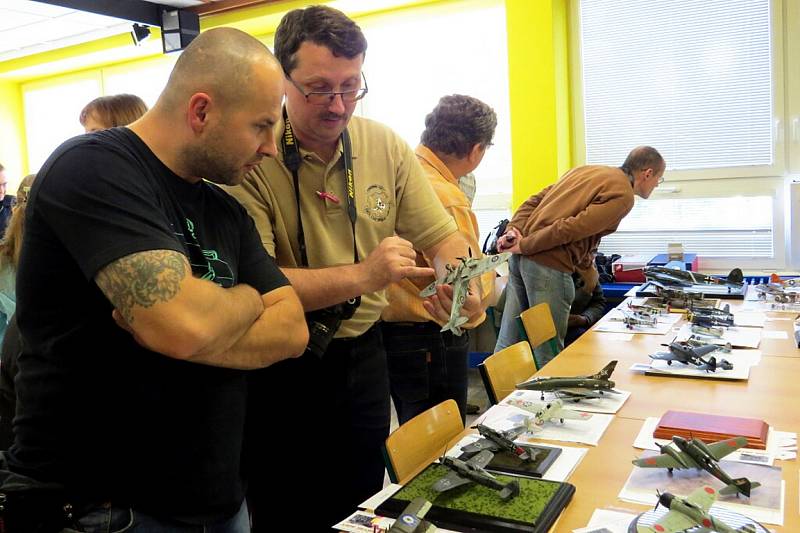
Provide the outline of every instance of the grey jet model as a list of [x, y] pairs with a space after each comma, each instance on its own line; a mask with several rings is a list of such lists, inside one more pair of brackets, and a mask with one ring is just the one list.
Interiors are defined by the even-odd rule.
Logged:
[[460, 313], [469, 291], [469, 281], [473, 278], [493, 270], [506, 261], [511, 257], [511, 253], [505, 252], [499, 254], [487, 256], [480, 259], [460, 257], [461, 263], [456, 266], [446, 265], [447, 272], [444, 276], [434, 281], [418, 294], [423, 298], [435, 295], [437, 285], [449, 284], [453, 286], [453, 295], [451, 312], [448, 322], [442, 327], [441, 332], [450, 331], [455, 335], [460, 336], [463, 332], [460, 326], [467, 322], [468, 318], [460, 315]]
[[694, 533], [707, 533], [711, 532], [726, 533], [756, 533], [756, 529], [752, 524], [747, 524], [735, 529], [729, 526], [708, 512], [716, 499], [716, 490], [709, 486], [704, 486], [694, 490], [687, 498], [681, 498], [667, 492], [660, 494], [656, 507], [660, 504], [670, 510], [651, 526], [637, 525], [637, 533], [677, 533], [687, 531]]
[[678, 449], [676, 449], [668, 444], [660, 447], [662, 454], [657, 456], [648, 457], [634, 460], [632, 464], [644, 468], [667, 468], [670, 473], [675, 469], [686, 469], [693, 468], [705, 470], [725, 484], [724, 488], [719, 491], [722, 495], [740, 493], [749, 497], [751, 490], [759, 486], [759, 482], [752, 482], [745, 478], [731, 478], [721, 469], [717, 461], [731, 453], [747, 445], [747, 439], [743, 437], [736, 437], [708, 444], [697, 438], [687, 440], [678, 436], [673, 436], [672, 441]]
[[492, 452], [504, 451], [512, 453], [524, 461], [530, 461], [536, 458], [532, 456], [529, 450], [514, 443], [513, 439], [528, 431], [528, 427], [524, 426], [519, 426], [506, 431], [499, 431], [482, 424], [478, 424], [472, 428], [477, 429], [482, 438], [475, 442], [462, 447], [461, 451], [467, 453], [473, 453], [488, 450]]
[[610, 362], [601, 370], [593, 375], [568, 377], [536, 377], [528, 381], [516, 385], [516, 389], [541, 390], [541, 399], [544, 400], [544, 392], [551, 391], [558, 396], [577, 401], [584, 398], [602, 398], [605, 392], [616, 394], [620, 393], [613, 389], [615, 383], [609, 379], [618, 361], [614, 360]]
[[490, 450], [484, 450], [466, 461], [445, 456], [439, 462], [451, 470], [448, 474], [436, 481], [431, 488], [435, 491], [440, 493], [473, 482], [498, 491], [501, 499], [507, 501], [518, 495], [520, 490], [518, 481], [514, 480], [504, 484], [484, 469], [490, 463], [494, 455]]
[[649, 266], [644, 269], [645, 277], [649, 280], [655, 280], [668, 286], [677, 286], [690, 287], [696, 285], [726, 285], [733, 288], [742, 288], [744, 279], [741, 269], [735, 268], [728, 275], [726, 279], [702, 274], [689, 271], [657, 266]]
[[718, 361], [714, 356], [704, 360], [704, 356], [716, 351], [720, 350], [720, 346], [712, 344], [705, 344], [701, 346], [696, 346], [689, 342], [673, 342], [668, 345], [669, 352], [659, 352], [649, 355], [650, 358], [656, 360], [665, 360], [669, 366], [674, 362], [695, 366], [699, 369], [714, 372], [719, 368], [725, 370], [730, 370], [734, 367], [731, 363], [724, 359]]

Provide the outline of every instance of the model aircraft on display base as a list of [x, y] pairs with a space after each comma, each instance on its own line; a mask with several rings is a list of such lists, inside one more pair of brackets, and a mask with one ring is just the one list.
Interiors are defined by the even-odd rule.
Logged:
[[491, 461], [494, 454], [488, 450], [484, 450], [466, 461], [445, 456], [439, 462], [451, 470], [447, 475], [441, 478], [433, 484], [432, 489], [440, 493], [473, 482], [498, 491], [501, 499], [507, 501], [518, 495], [520, 490], [519, 481], [515, 480], [503, 484], [494, 476], [484, 469]]
[[690, 287], [696, 285], [726, 285], [729, 287], [741, 289], [743, 287], [744, 277], [741, 269], [737, 268], [731, 270], [726, 279], [721, 278], [688, 271], [659, 266], [649, 266], [644, 269], [645, 278], [649, 280], [654, 280], [669, 286], [677, 286]]
[[547, 422], [555, 421], [559, 421], [564, 424], [565, 419], [586, 421], [593, 416], [589, 413], [563, 408], [563, 400], [559, 399], [555, 399], [546, 404], [539, 403], [516, 399], [509, 399], [505, 403], [527, 411], [534, 415], [532, 418], [538, 429]]
[[[714, 356], [707, 359], [703, 359], [704, 356], [719, 350], [722, 347], [711, 344], [705, 344], [701, 346], [696, 346], [688, 342], [674, 342], [668, 345], [669, 352], [659, 352], [649, 355], [650, 358], [656, 360], [665, 360], [669, 366], [674, 362], [695, 366], [699, 369], [714, 373], [717, 369], [730, 370], [734, 367], [731, 363], [724, 359], [718, 361]], [[730, 343], [726, 346], [730, 349]]]
[[697, 438], [687, 440], [678, 436], [673, 436], [672, 441], [678, 449], [677, 450], [668, 444], [660, 446], [661, 455], [633, 460], [634, 465], [644, 468], [667, 468], [670, 474], [675, 469], [686, 469], [693, 468], [705, 470], [727, 485], [718, 492], [724, 495], [728, 494], [741, 493], [749, 498], [751, 490], [761, 485], [757, 482], [751, 482], [746, 478], [731, 479], [720, 467], [717, 461], [731, 453], [747, 445], [747, 439], [743, 437], [736, 437], [708, 444]]
[[442, 327], [441, 332], [450, 331], [455, 335], [460, 336], [463, 332], [460, 326], [467, 322], [468, 318], [460, 315], [460, 313], [469, 291], [469, 281], [473, 278], [493, 270], [510, 258], [512, 254], [507, 252], [497, 254], [484, 257], [480, 259], [460, 257], [461, 264], [456, 266], [446, 265], [447, 274], [431, 283], [418, 294], [423, 298], [433, 296], [436, 292], [436, 286], [448, 284], [453, 286], [453, 301], [449, 321]]
[[649, 316], [654, 316], [663, 315], [668, 312], [668, 306], [659, 306], [644, 304], [635, 304], [631, 301], [628, 302], [628, 307], [631, 312], [638, 313], [642, 315]]
[[609, 379], [618, 361], [614, 360], [609, 363], [601, 370], [595, 374], [587, 376], [561, 377], [536, 377], [530, 380], [516, 385], [516, 389], [541, 390], [541, 399], [544, 400], [544, 392], [553, 391], [557, 396], [577, 401], [584, 398], [601, 398], [606, 392], [620, 395], [619, 391], [614, 390], [615, 383]]
[[713, 306], [713, 303], [706, 300], [703, 293], [697, 292], [688, 292], [675, 288], [670, 288], [659, 282], [653, 280], [649, 282], [655, 289], [656, 298], [659, 298], [666, 306], [677, 309], [686, 309], [691, 308], [705, 302], [704, 306]]
[[800, 293], [794, 291], [790, 292], [785, 290], [783, 285], [778, 285], [771, 283], [755, 285], [752, 287], [758, 294], [759, 299], [765, 301], [771, 296], [776, 303], [797, 303], [800, 299]]
[[504, 451], [512, 453], [524, 461], [531, 461], [535, 459], [535, 453], [532, 457], [530, 450], [517, 445], [512, 440], [516, 438], [530, 429], [526, 426], [519, 426], [506, 431], [499, 431], [482, 424], [478, 424], [472, 428], [477, 430], [483, 438], [475, 442], [462, 447], [461, 451], [465, 453], [474, 453], [486, 450], [493, 452]]
[[610, 320], [618, 321], [622, 321], [628, 329], [635, 329], [641, 327], [648, 327], [652, 328], [657, 327], [658, 324], [656, 315], [652, 315], [648, 313], [644, 313], [637, 311], [629, 311], [622, 309], [617, 309], [622, 313], [622, 317], [611, 317]]
[[696, 335], [703, 337], [722, 338], [724, 334], [724, 330], [721, 328], [699, 325], [700, 324], [691, 324], [691, 332]]
[[637, 533], [677, 533], [681, 532], [704, 533], [712, 532], [725, 533], [756, 533], [756, 527], [750, 524], [746, 524], [736, 529], [729, 526], [708, 512], [716, 499], [716, 490], [709, 486], [704, 486], [694, 490], [687, 498], [681, 498], [667, 492], [660, 494], [656, 506], [656, 510], [660, 504], [670, 510], [651, 526], [637, 525]]

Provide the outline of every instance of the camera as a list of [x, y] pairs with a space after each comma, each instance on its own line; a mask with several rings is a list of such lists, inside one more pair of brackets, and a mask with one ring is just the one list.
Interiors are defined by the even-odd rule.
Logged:
[[306, 351], [320, 358], [323, 357], [330, 343], [333, 339], [340, 326], [342, 321], [351, 318], [360, 304], [360, 296], [332, 306], [306, 313], [306, 320], [309, 332], [309, 340]]

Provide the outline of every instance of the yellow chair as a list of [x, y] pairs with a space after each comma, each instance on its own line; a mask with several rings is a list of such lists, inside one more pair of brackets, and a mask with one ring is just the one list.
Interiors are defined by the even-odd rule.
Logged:
[[[542, 302], [522, 312], [520, 317], [525, 333], [532, 348], [535, 349], [543, 344], [548, 343], [552, 353], [555, 357], [559, 352], [557, 341], [557, 332], [548, 303]], [[539, 362], [535, 361], [537, 368], [540, 368]]]
[[496, 404], [514, 390], [517, 384], [526, 380], [537, 371], [530, 345], [527, 341], [522, 341], [503, 349], [488, 357], [478, 367], [480, 371], [490, 402]]
[[451, 398], [416, 416], [402, 425], [389, 435], [383, 448], [384, 458], [391, 482], [405, 484], [428, 465], [432, 459], [443, 454], [449, 446], [452, 440], [463, 432], [464, 427], [457, 403]]

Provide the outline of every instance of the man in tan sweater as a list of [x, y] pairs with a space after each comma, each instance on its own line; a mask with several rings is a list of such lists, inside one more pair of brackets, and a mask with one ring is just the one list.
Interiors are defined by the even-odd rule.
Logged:
[[[594, 265], [593, 257], [602, 237], [614, 232], [622, 219], [634, 206], [634, 195], [647, 199], [663, 178], [666, 163], [658, 151], [643, 145], [631, 151], [621, 167], [590, 165], [575, 168], [522, 204], [508, 225], [506, 233], [498, 240], [498, 250], [511, 252], [515, 254], [509, 262], [509, 286], [523, 310], [542, 302], [548, 302], [557, 329], [559, 350], [563, 348], [570, 307], [574, 297], [574, 284], [571, 276], [575, 271], [583, 277], [586, 289], [591, 291], [598, 282], [598, 275]], [[510, 311], [504, 314], [495, 352], [518, 341], [515, 312]], [[538, 367], [542, 366], [554, 357], [546, 345], [535, 350]]]

